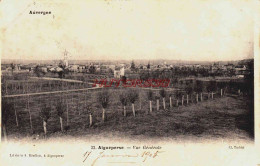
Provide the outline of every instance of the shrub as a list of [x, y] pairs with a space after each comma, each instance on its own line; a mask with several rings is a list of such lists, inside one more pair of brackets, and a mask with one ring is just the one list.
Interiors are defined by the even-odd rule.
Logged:
[[132, 103], [136, 103], [135, 102], [138, 98], [139, 97], [138, 93], [134, 90], [130, 90], [128, 93], [128, 97], [130, 102]]
[[152, 90], [149, 90], [147, 94], [149, 102], [150, 101], [154, 100], [153, 99], [153, 94]]
[[98, 101], [101, 105], [103, 108], [107, 108], [109, 103], [109, 95], [108, 91], [103, 91], [99, 93], [98, 96]]
[[40, 116], [46, 123], [51, 116], [51, 108], [49, 107], [46, 106], [48, 105], [44, 105], [41, 110], [40, 112]]
[[166, 97], [166, 93], [165, 89], [161, 89], [160, 92], [161, 97], [165, 98]]

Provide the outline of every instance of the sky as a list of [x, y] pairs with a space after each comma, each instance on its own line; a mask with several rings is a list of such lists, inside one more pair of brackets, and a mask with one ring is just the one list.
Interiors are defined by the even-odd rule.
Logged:
[[[28, 59], [41, 60], [62, 59], [64, 50], [69, 51], [69, 59], [82, 60], [116, 60], [153, 59], [214, 61], [237, 60], [249, 58], [253, 58], [254, 30], [254, 2], [249, 0], [181, 0], [183, 1], [167, 0], [163, 1], [159, 0], [100, 0], [96, 1], [92, 0], [85, 1], [79, 0], [77, 2], [69, 0], [41, 0], [37, 1], [19, 0], [0, 1], [0, 5], [1, 53], [1, 59]], [[51, 11], [52, 15], [30, 15], [29, 11]]]

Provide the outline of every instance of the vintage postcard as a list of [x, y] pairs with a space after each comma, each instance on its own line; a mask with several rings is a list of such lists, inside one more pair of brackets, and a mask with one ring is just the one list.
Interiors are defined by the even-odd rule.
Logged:
[[151, 166], [220, 166], [256, 166], [260, 164], [260, 154], [259, 129], [260, 125], [259, 104], [259, 1], [255, 0], [79, 0], [0, 0], [1, 106], [1, 139], [0, 148], [1, 152], [0, 165], [5, 166]]

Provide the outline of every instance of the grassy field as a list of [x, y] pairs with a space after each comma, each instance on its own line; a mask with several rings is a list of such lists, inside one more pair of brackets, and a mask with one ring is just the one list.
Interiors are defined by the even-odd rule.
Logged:
[[[73, 138], [94, 139], [103, 138], [112, 139], [116, 137], [136, 140], [140, 139], [165, 140], [171, 139], [175, 140], [196, 139], [223, 139], [253, 140], [253, 123], [252, 104], [247, 98], [240, 96], [226, 96], [222, 98], [218, 96], [214, 99], [209, 99], [205, 96], [203, 102], [195, 103], [191, 103], [187, 105], [177, 107], [169, 108], [169, 98], [166, 98], [167, 107], [166, 111], [162, 109], [162, 101], [160, 98], [160, 110], [156, 111], [156, 100], [153, 101], [153, 112], [148, 114], [146, 113], [149, 109], [149, 102], [146, 95], [147, 91], [143, 90], [139, 90], [139, 98], [136, 102], [136, 117], [133, 117], [130, 102], [127, 106], [127, 117], [123, 117], [123, 109], [118, 96], [120, 90], [110, 89], [110, 103], [107, 112], [107, 120], [104, 124], [101, 121], [102, 110], [100, 104], [96, 101], [97, 91], [89, 91], [85, 93], [75, 93], [62, 96], [58, 95], [40, 96], [32, 98], [29, 103], [32, 117], [33, 131], [31, 133], [28, 112], [26, 108], [27, 98], [15, 98], [16, 108], [19, 115], [19, 127], [17, 127], [14, 117], [9, 120], [7, 125], [8, 137], [15, 140], [28, 139], [32, 140], [36, 138], [40, 140], [43, 138], [43, 132], [42, 121], [39, 116], [40, 106], [45, 103], [49, 103], [52, 109], [50, 118], [47, 125], [48, 133], [47, 139], [58, 138]], [[59, 119], [55, 110], [55, 103], [60, 97], [68, 104], [69, 116], [68, 127], [64, 133], [60, 132]], [[93, 126], [89, 128], [89, 123], [88, 112], [84, 111], [84, 105], [92, 105], [93, 121]], [[64, 111], [64, 124], [67, 124], [66, 118], [67, 114]]]

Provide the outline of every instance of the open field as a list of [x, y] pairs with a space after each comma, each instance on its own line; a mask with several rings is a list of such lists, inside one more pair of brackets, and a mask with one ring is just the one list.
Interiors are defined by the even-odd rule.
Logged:
[[32, 79], [24, 80], [18, 80], [6, 81], [4, 85], [2, 90], [4, 95], [24, 94], [31, 93], [43, 92], [56, 91], [64, 90], [77, 89], [88, 88], [92, 87], [91, 84], [85, 83], [86, 82], [75, 81], [57, 80], [49, 80], [34, 78], [30, 78]]
[[[47, 138], [67, 138], [76, 137], [86, 139], [92, 138], [95, 139], [104, 137], [113, 139], [116, 136], [121, 138], [140, 139], [169, 139], [180, 140], [189, 138], [196, 139], [215, 139], [220, 138], [246, 140], [253, 140], [253, 112], [252, 103], [246, 97], [238, 96], [227, 96], [220, 98], [219, 94], [216, 94], [214, 99], [207, 99], [207, 95], [204, 95], [202, 102], [196, 103], [193, 98], [193, 103], [182, 106], [179, 98], [179, 106], [176, 108], [176, 98], [173, 99], [173, 108], [169, 108], [169, 97], [166, 97], [166, 105], [167, 109], [163, 111], [162, 102], [160, 98], [160, 110], [156, 111], [156, 100], [153, 98], [153, 112], [148, 114], [149, 108], [149, 102], [147, 98], [147, 90], [139, 89], [139, 98], [135, 103], [136, 113], [136, 117], [133, 117], [130, 103], [126, 106], [127, 112], [127, 116], [123, 117], [123, 107], [119, 99], [119, 95], [123, 89], [109, 89], [110, 101], [107, 111], [107, 118], [106, 122], [102, 123], [102, 109], [100, 104], [96, 99], [100, 90], [90, 90], [86, 92], [50, 95], [39, 96], [35, 96], [29, 99], [29, 107], [27, 98], [12, 98], [9, 102], [15, 103], [15, 109], [17, 110], [19, 126], [17, 128], [14, 113], [7, 124], [8, 137], [12, 139], [39, 139], [43, 138], [43, 132], [42, 121], [39, 115], [40, 109], [43, 104], [49, 104], [51, 107], [51, 117], [48, 121], [47, 128], [48, 131]], [[59, 120], [55, 108], [56, 102], [61, 98], [64, 102], [64, 106], [67, 108], [63, 115], [64, 124], [67, 125], [64, 133], [60, 132], [60, 127]], [[91, 105], [93, 118], [93, 126], [89, 128], [89, 112], [86, 112], [85, 105]], [[30, 124], [29, 112], [27, 108], [30, 108], [32, 120], [32, 131]]]

